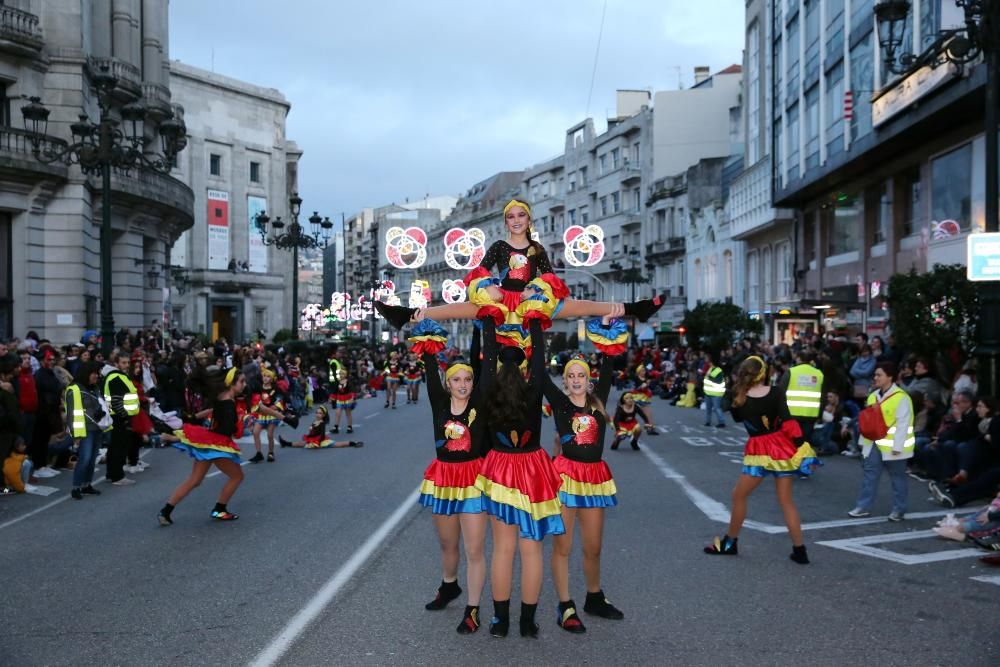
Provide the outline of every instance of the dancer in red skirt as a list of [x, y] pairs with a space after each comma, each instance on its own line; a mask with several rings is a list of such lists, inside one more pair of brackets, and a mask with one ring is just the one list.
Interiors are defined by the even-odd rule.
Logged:
[[347, 425], [346, 430], [347, 435], [353, 433], [352, 413], [356, 405], [356, 395], [347, 370], [342, 368], [337, 373], [337, 378], [330, 390], [330, 403], [335, 408], [333, 433], [338, 435], [342, 411], [346, 416]]
[[604, 439], [609, 420], [605, 407], [612, 383], [614, 355], [624, 352], [629, 330], [623, 321], [606, 319], [588, 322], [588, 333], [595, 345], [605, 353], [596, 389], [590, 392], [591, 368], [583, 356], [571, 358], [562, 371], [565, 392], [556, 387], [548, 374], [545, 379], [545, 396], [551, 404], [559, 439], [559, 452], [553, 463], [562, 480], [560, 495], [565, 533], [554, 537], [551, 563], [553, 579], [559, 599], [557, 624], [572, 634], [586, 632], [570, 594], [569, 579], [569, 558], [572, 548], [574, 526], [578, 518], [582, 537], [583, 566], [587, 589], [584, 612], [609, 619], [620, 620], [625, 616], [605, 598], [600, 581], [600, 563], [603, 538], [604, 508], [617, 505], [616, 486], [609, 467], [602, 459]]
[[[476, 485], [484, 454], [484, 435], [486, 424], [483, 399], [496, 373], [496, 345], [492, 346], [482, 365], [485, 369], [477, 383], [473, 366], [458, 359], [445, 369], [445, 386], [441, 381], [436, 354], [445, 347], [446, 332], [437, 322], [424, 319], [415, 326], [409, 339], [415, 353], [420, 354], [427, 370], [427, 390], [433, 418], [436, 457], [425, 470], [419, 500], [420, 504], [431, 509], [441, 548], [442, 566], [442, 581], [434, 600], [425, 605], [426, 610], [442, 610], [463, 592], [457, 581], [460, 556], [459, 541], [464, 543], [467, 565], [467, 606], [456, 632], [471, 635], [478, 630], [480, 623], [480, 599], [486, 576], [485, 541], [487, 518], [483, 511], [482, 494]], [[492, 321], [484, 324], [486, 337], [495, 336], [494, 325]], [[470, 356], [478, 358], [478, 332]]]
[[212, 402], [210, 407], [195, 416], [201, 419], [211, 416], [212, 420], [211, 429], [187, 423], [172, 435], [163, 435], [163, 440], [188, 453], [194, 460], [191, 474], [173, 493], [158, 515], [159, 524], [166, 527], [173, 523], [171, 515], [176, 505], [201, 483], [213, 464], [228, 478], [220, 493], [218, 501], [211, 513], [211, 519], [230, 522], [239, 516], [228, 511], [227, 504], [244, 478], [240, 462], [240, 449], [233, 439], [242, 435], [242, 416], [238, 414], [236, 397], [242, 394], [245, 386], [244, 377], [238, 369], [234, 368], [226, 372], [219, 371], [212, 373], [199, 369], [189, 378], [187, 386]]
[[620, 395], [618, 404], [613, 421], [615, 429], [615, 437], [611, 446], [611, 450], [617, 450], [619, 445], [624, 439], [629, 438], [631, 446], [635, 451], [639, 449], [638, 440], [642, 430], [637, 417], [640, 413], [636, 407], [632, 393], [627, 392]]
[[[491, 587], [494, 598], [494, 614], [490, 626], [491, 635], [504, 638], [509, 632], [509, 612], [514, 553], [518, 548], [521, 558], [521, 603], [520, 632], [523, 637], [537, 637], [539, 629], [534, 619], [542, 584], [543, 565], [541, 540], [548, 534], [562, 534], [564, 530], [558, 495], [562, 480], [540, 444], [543, 387], [547, 369], [541, 319], [533, 318], [530, 323], [530, 335], [533, 348], [528, 381], [523, 377], [520, 366], [526, 356], [520, 347], [504, 346], [499, 356], [502, 363], [492, 387], [486, 398], [487, 426], [491, 446], [475, 486], [483, 492], [484, 507], [492, 518], [493, 551], [492, 556]], [[483, 348], [488, 356], [498, 344], [495, 337], [484, 333]]]
[[810, 445], [804, 441], [799, 424], [790, 416], [784, 390], [765, 384], [768, 366], [760, 357], [750, 356], [740, 365], [736, 373], [732, 412], [734, 421], [743, 422], [749, 435], [744, 451], [744, 463], [742, 473], [732, 494], [733, 505], [727, 534], [704, 548], [705, 553], [716, 555], [736, 555], [738, 535], [746, 516], [749, 496], [767, 476], [775, 478], [777, 496], [793, 546], [792, 560], [803, 565], [809, 562], [803, 541], [799, 515], [792, 498], [792, 484], [795, 477], [811, 474], [821, 463]]
[[286, 447], [312, 449], [358, 447], [363, 447], [364, 443], [360, 441], [336, 441], [327, 435], [326, 430], [329, 420], [328, 409], [323, 406], [318, 406], [315, 415], [315, 419], [307, 433], [301, 441], [292, 442], [280, 436], [278, 440], [282, 448]]

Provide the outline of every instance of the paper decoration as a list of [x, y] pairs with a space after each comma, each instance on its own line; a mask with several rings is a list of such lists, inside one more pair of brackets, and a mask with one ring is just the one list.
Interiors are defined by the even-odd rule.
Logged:
[[465, 302], [467, 295], [467, 290], [465, 284], [460, 280], [444, 279], [441, 284], [441, 291], [443, 300], [448, 304]]
[[571, 266], [580, 267], [589, 267], [598, 264], [605, 255], [604, 232], [598, 225], [591, 225], [584, 227], [577, 225], [572, 225], [565, 230], [563, 238], [565, 248], [564, 255], [566, 260]]
[[452, 228], [444, 235], [444, 244], [445, 248], [444, 257], [448, 266], [456, 270], [467, 271], [479, 266], [485, 254], [485, 243], [486, 237], [484, 232], [476, 227], [467, 230], [459, 228]]
[[427, 257], [426, 247], [427, 239], [426, 233], [418, 227], [411, 227], [404, 230], [402, 227], [392, 227], [387, 230], [385, 240], [386, 240], [385, 255], [388, 262], [393, 266], [399, 269], [414, 269], [423, 265]]
[[413, 280], [410, 287], [409, 299], [409, 303], [408, 307], [413, 308], [425, 308], [429, 305], [431, 298], [430, 286], [428, 281], [424, 280]]

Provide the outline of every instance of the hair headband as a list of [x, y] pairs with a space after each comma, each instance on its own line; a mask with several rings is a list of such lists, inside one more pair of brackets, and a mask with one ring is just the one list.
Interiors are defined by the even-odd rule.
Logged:
[[505, 219], [507, 214], [511, 208], [516, 206], [521, 207], [525, 210], [529, 218], [531, 218], [531, 210], [529, 205], [523, 202], [516, 199], [512, 199], [509, 203], [506, 204], [503, 210], [503, 215]]
[[232, 386], [235, 380], [238, 370], [236, 367], [232, 367], [227, 373], [225, 377], [225, 384], [227, 387]]
[[767, 368], [767, 364], [760, 356], [753, 355], [749, 357], [748, 356], [747, 361], [754, 360], [761, 364], [761, 369], [754, 378], [755, 383], [759, 382], [763, 380], [766, 374]]
[[589, 378], [590, 372], [590, 367], [588, 363], [584, 360], [579, 358], [571, 358], [566, 364], [563, 371], [563, 377], [565, 378], [568, 373], [572, 365], [578, 365], [582, 367]]
[[473, 368], [469, 365], [464, 363], [455, 363], [447, 368], [445, 372], [445, 377], [446, 381], [450, 379], [454, 374], [460, 371], [467, 371], [471, 374], [474, 374]]

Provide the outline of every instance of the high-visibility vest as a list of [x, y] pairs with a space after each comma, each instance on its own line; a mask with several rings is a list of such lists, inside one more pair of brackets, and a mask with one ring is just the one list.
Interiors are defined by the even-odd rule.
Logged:
[[86, 417], [79, 388], [76, 384], [72, 384], [65, 389], [66, 402], [70, 412], [71, 422], [71, 433], [74, 438], [84, 438], [87, 436], [86, 423]]
[[[888, 398], [879, 404], [886, 424], [890, 427], [884, 438], [878, 440], [874, 443], [883, 454], [889, 454], [893, 449], [897, 430], [901, 428], [906, 429], [906, 439], [904, 443], [903, 454], [911, 454], [915, 448], [915, 438], [913, 426], [913, 409], [911, 397], [904, 391], [894, 386]], [[909, 423], [904, 425], [896, 423], [896, 411], [901, 400], [910, 403], [910, 416]], [[867, 397], [866, 406], [870, 406], [878, 403], [877, 392], [873, 392]]]
[[342, 367], [341, 363], [336, 359], [329, 359], [328, 362], [328, 381], [332, 383], [338, 380], [339, 371], [343, 368]]
[[106, 376], [104, 386], [104, 397], [110, 407], [112, 400], [112, 394], [110, 390], [110, 383], [115, 378], [120, 378], [126, 386], [126, 393], [122, 396], [123, 400], [124, 408], [128, 416], [134, 416], [138, 414], [140, 409], [139, 397], [135, 385], [127, 375], [117, 370], [111, 372]]
[[724, 371], [719, 366], [715, 366], [705, 375], [703, 386], [705, 396], [720, 397], [725, 395], [726, 384]]
[[814, 418], [819, 417], [822, 406], [822, 390], [824, 377], [822, 372], [811, 365], [805, 364], [799, 364], [790, 369], [789, 383], [786, 393], [787, 404], [790, 413], [793, 417]]

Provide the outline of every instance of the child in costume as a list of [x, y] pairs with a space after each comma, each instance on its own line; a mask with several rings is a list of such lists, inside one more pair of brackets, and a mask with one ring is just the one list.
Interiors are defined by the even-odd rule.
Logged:
[[[483, 511], [482, 494], [476, 485], [485, 452], [484, 395], [490, 389], [496, 370], [496, 345], [490, 346], [481, 366], [485, 369], [476, 383], [474, 366], [459, 359], [446, 366], [444, 386], [437, 365], [436, 354], [445, 347], [446, 332], [438, 323], [424, 319], [415, 326], [409, 340], [415, 353], [420, 354], [427, 369], [428, 396], [432, 412], [436, 457], [425, 470], [419, 500], [420, 504], [431, 509], [442, 552], [442, 582], [434, 600], [424, 606], [429, 610], [440, 610], [463, 593], [457, 582], [460, 555], [459, 540], [463, 540], [467, 562], [468, 601], [457, 633], [472, 634], [478, 630], [480, 623], [479, 605], [486, 575], [485, 550], [486, 515]], [[470, 356], [476, 366], [479, 355], [477, 331]], [[495, 335], [492, 320], [484, 324], [487, 337]]]
[[330, 390], [330, 402], [335, 407], [334, 424], [332, 431], [333, 435], [339, 433], [341, 414], [345, 413], [347, 422], [346, 433], [353, 434], [352, 413], [356, 405], [356, 395], [347, 370], [342, 368], [337, 373], [335, 381]]
[[363, 447], [363, 441], [335, 441], [326, 435], [326, 430], [329, 420], [328, 410], [323, 406], [318, 406], [316, 412], [316, 418], [302, 441], [291, 442], [279, 436], [280, 447], [287, 447], [313, 449], [355, 447]]
[[621, 320], [595, 319], [588, 322], [588, 337], [605, 355], [600, 370], [596, 390], [590, 392], [592, 369], [582, 356], [571, 358], [563, 369], [564, 391], [556, 387], [550, 376], [545, 377], [545, 395], [551, 404], [559, 439], [559, 452], [552, 464], [562, 479], [560, 491], [561, 513], [566, 533], [553, 537], [552, 574], [559, 600], [557, 624], [565, 630], [574, 634], [586, 632], [570, 594], [569, 577], [569, 558], [572, 548], [574, 526], [578, 518], [582, 535], [583, 564], [587, 593], [584, 609], [587, 613], [618, 621], [625, 616], [605, 598], [600, 582], [600, 561], [603, 536], [604, 508], [617, 505], [616, 486], [610, 470], [602, 458], [604, 439], [609, 420], [605, 407], [612, 384], [614, 355], [623, 353], [628, 336], [627, 326]]
[[396, 409], [396, 393], [402, 377], [402, 369], [398, 353], [392, 351], [382, 373], [385, 379], [386, 402], [384, 407], [394, 409]]
[[659, 434], [653, 421], [649, 409], [651, 405], [653, 395], [648, 382], [641, 380], [636, 387], [626, 393], [632, 400], [646, 424], [645, 428], [648, 435], [657, 435]]
[[262, 391], [251, 398], [251, 412], [254, 416], [254, 421], [252, 433], [256, 452], [249, 462], [256, 464], [264, 460], [261, 449], [261, 432], [266, 429], [268, 440], [268, 447], [267, 462], [274, 462], [275, 430], [284, 417], [284, 399], [275, 384], [275, 373], [269, 369], [265, 368], [261, 370], [262, 376]]
[[635, 450], [639, 450], [639, 437], [642, 431], [637, 417], [642, 413], [637, 410], [632, 393], [627, 392], [620, 395], [613, 421], [615, 429], [615, 438], [611, 446], [611, 450], [617, 450], [620, 443], [627, 438], [631, 438], [630, 445]]
[[[542, 539], [549, 534], [560, 534], [564, 532], [558, 495], [562, 480], [545, 451], [539, 446], [544, 378], [547, 374], [545, 349], [541, 319], [531, 319], [530, 326], [532, 350], [528, 381], [522, 376], [521, 363], [526, 359], [523, 350], [516, 346], [504, 346], [499, 356], [502, 363], [490, 391], [486, 397], [487, 427], [491, 448], [484, 461], [475, 486], [482, 491], [484, 506], [492, 518], [493, 549], [491, 575], [491, 588], [494, 598], [494, 614], [489, 628], [492, 636], [505, 637], [509, 630], [509, 612], [514, 553], [518, 549], [521, 555], [521, 603], [520, 632], [523, 637], [537, 637], [539, 629], [534, 619], [542, 584]], [[492, 348], [499, 345], [496, 336], [484, 335], [483, 345], [487, 358], [496, 353]]]
[[424, 376], [426, 364], [421, 360], [410, 354], [407, 359], [407, 364], [404, 381], [407, 387], [407, 404], [416, 404], [419, 397], [419, 387]]
[[[487, 251], [480, 265], [463, 279], [468, 291], [469, 302], [434, 307], [424, 310], [423, 316], [437, 320], [478, 318], [479, 308], [487, 305], [499, 308], [507, 324], [513, 326], [520, 325], [527, 311], [537, 306], [527, 305], [533, 300], [559, 298], [568, 296], [565, 286], [554, 274], [544, 246], [532, 239], [531, 210], [527, 203], [513, 198], [503, 209], [504, 220], [508, 233], [508, 239], [495, 241]], [[550, 317], [571, 318], [613, 316], [611, 303], [566, 299]], [[400, 329], [413, 319], [415, 309], [388, 305], [376, 300], [375, 308], [393, 327]], [[663, 294], [652, 299], [625, 304], [625, 316], [635, 317], [644, 322], [663, 306]], [[500, 276], [494, 279], [489, 272], [495, 268]]]
[[228, 478], [220, 493], [218, 500], [211, 514], [211, 519], [223, 521], [236, 520], [239, 516], [228, 511], [227, 504], [243, 480], [239, 446], [232, 440], [242, 435], [242, 417], [238, 413], [236, 398], [243, 392], [245, 385], [244, 377], [238, 369], [234, 368], [226, 372], [219, 371], [212, 373], [199, 369], [188, 379], [188, 385], [192, 387], [210, 403], [210, 407], [196, 415], [200, 420], [211, 416], [211, 428], [190, 424], [186, 424], [172, 435], [166, 433], [161, 439], [188, 453], [194, 460], [192, 470], [187, 480], [177, 487], [158, 515], [158, 521], [163, 526], [172, 525], [172, 512], [178, 503], [203, 481], [210, 468], [214, 465]]
[[734, 421], [743, 423], [749, 435], [744, 451], [744, 461], [742, 473], [733, 492], [733, 505], [727, 533], [704, 548], [705, 553], [716, 555], [736, 555], [738, 535], [746, 516], [748, 497], [766, 477], [775, 477], [777, 496], [793, 545], [792, 560], [803, 565], [809, 562], [803, 541], [799, 515], [792, 498], [792, 482], [795, 477], [810, 475], [821, 463], [810, 445], [804, 441], [799, 425], [790, 415], [784, 390], [765, 384], [768, 367], [761, 357], [751, 356], [741, 363], [737, 371], [734, 386], [732, 414]]

